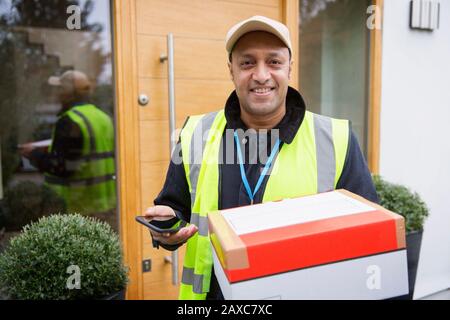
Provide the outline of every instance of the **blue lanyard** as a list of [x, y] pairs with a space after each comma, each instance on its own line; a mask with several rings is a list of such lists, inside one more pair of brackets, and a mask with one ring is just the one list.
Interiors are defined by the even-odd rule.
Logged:
[[266, 164], [262, 172], [261, 173], [256, 185], [254, 191], [252, 192], [248, 181], [246, 176], [244, 167], [243, 162], [243, 157], [238, 136], [235, 130], [234, 135], [238, 154], [240, 169], [241, 177], [248, 195], [251, 201], [251, 204], [253, 204], [254, 198], [261, 185], [264, 178], [272, 163], [280, 144], [280, 139], [278, 138], [273, 148]]

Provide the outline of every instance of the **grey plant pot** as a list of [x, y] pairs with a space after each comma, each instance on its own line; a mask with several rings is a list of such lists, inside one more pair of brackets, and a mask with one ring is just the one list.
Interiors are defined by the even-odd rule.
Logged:
[[406, 237], [408, 268], [409, 293], [407, 297], [408, 300], [412, 300], [413, 298], [417, 272], [420, 254], [423, 230], [418, 231], [414, 231], [407, 234]]
[[107, 296], [100, 299], [101, 300], [125, 300], [125, 296], [126, 290], [124, 289], [120, 291], [119, 291]]
[[405, 295], [394, 298], [391, 300], [412, 300], [414, 293], [416, 279], [421, 246], [423, 230], [418, 231], [414, 231], [407, 233], [406, 237], [407, 259], [408, 274], [409, 294]]

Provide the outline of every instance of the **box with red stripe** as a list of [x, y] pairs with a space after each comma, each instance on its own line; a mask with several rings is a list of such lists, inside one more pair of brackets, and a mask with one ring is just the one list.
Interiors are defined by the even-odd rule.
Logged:
[[[208, 215], [210, 234], [215, 262], [215, 271], [223, 292], [230, 293], [228, 298], [253, 299], [275, 296], [294, 298], [364, 298], [387, 298], [408, 293], [405, 241], [405, 226], [403, 217], [381, 207], [345, 190], [338, 190], [321, 194], [219, 211]], [[364, 292], [371, 275], [368, 269], [379, 270], [382, 261], [386, 261], [384, 269], [380, 269], [381, 283], [385, 290], [368, 290]], [[338, 269], [339, 278], [345, 277], [346, 293], [341, 295], [336, 292], [331, 297], [329, 287], [336, 278]], [[298, 281], [307, 281], [308, 285], [308, 294], [300, 292], [303, 284]], [[297, 283], [289, 283], [289, 278], [296, 279]], [[261, 290], [267, 291], [266, 296], [261, 296]], [[256, 284], [255, 291], [247, 290]], [[354, 282], [354, 290], [348, 287]], [[396, 279], [386, 281], [394, 275]], [[316, 276], [318, 281], [310, 283]], [[304, 275], [309, 275], [305, 279], [301, 280]], [[263, 288], [258, 287], [263, 282]], [[362, 275], [355, 275], [358, 271]]]

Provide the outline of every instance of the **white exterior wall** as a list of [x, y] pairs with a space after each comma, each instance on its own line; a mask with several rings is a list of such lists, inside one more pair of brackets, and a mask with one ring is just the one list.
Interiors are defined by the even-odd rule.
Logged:
[[416, 299], [450, 287], [450, 0], [441, 0], [440, 28], [432, 32], [413, 30], [409, 28], [409, 8], [410, 0], [384, 0], [383, 30], [382, 81], [380, 155], [380, 174], [390, 181], [403, 184], [418, 192], [430, 208], [430, 216], [426, 222], [418, 271], [415, 294]]

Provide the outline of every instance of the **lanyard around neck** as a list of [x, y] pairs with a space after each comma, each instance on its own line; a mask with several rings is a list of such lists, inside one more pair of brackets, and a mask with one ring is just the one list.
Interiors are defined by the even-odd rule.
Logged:
[[278, 138], [264, 167], [262, 171], [255, 187], [254, 191], [252, 192], [247, 178], [245, 172], [243, 161], [243, 157], [238, 136], [235, 130], [234, 135], [239, 161], [241, 177], [245, 188], [250, 199], [253, 205], [254, 198], [261, 185], [264, 178], [272, 163], [280, 144], [280, 139]]

